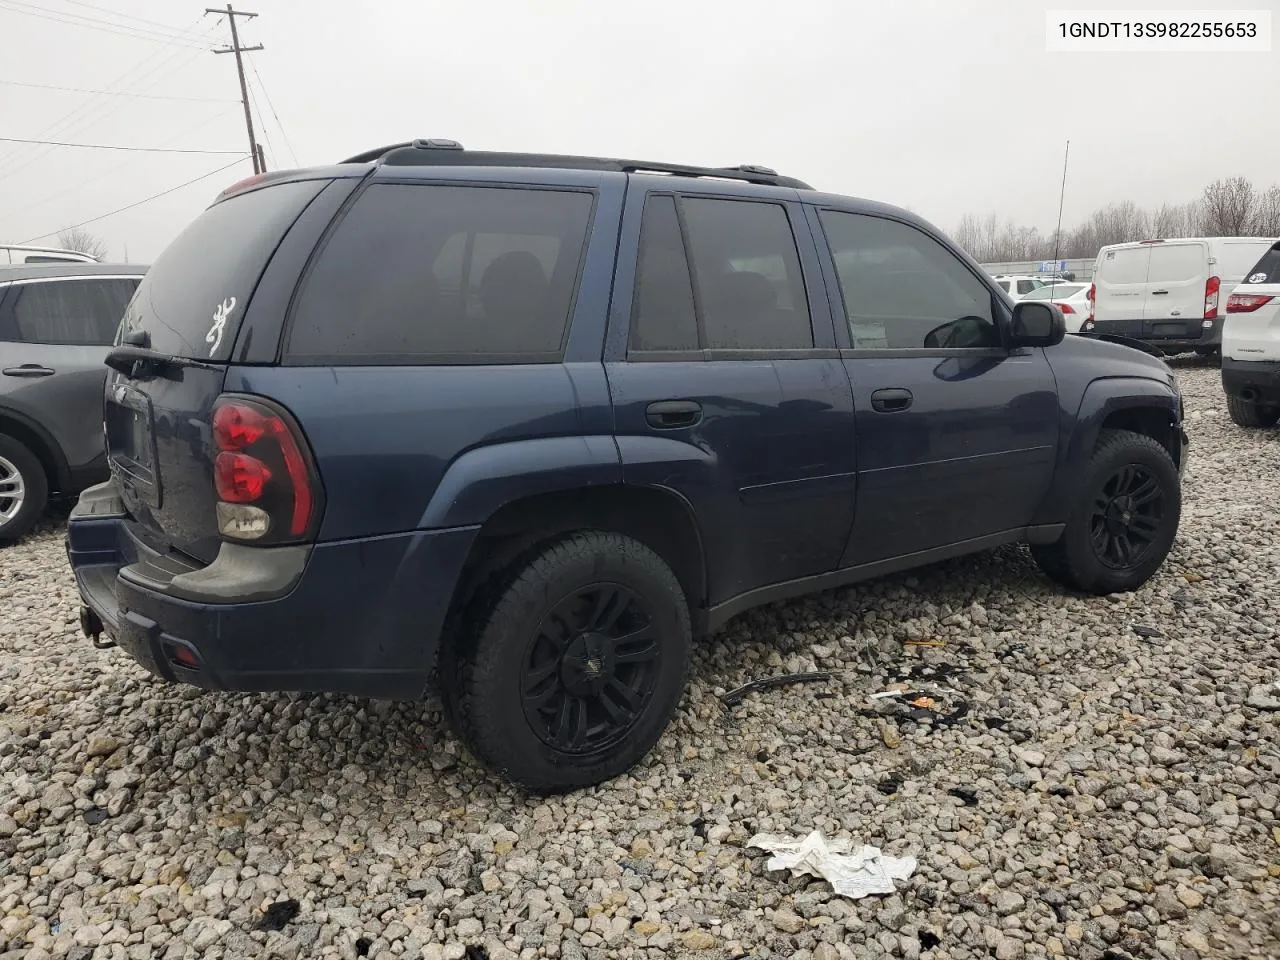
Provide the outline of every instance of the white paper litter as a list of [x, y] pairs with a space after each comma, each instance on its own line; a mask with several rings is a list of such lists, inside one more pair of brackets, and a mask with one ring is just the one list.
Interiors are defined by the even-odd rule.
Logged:
[[769, 871], [788, 869], [797, 874], [806, 874], [826, 879], [838, 894], [854, 899], [859, 899], [872, 894], [892, 894], [895, 889], [893, 880], [907, 880], [918, 865], [915, 857], [897, 858], [883, 855], [878, 848], [862, 845], [855, 850], [853, 841], [845, 839], [828, 840], [817, 830], [800, 840], [782, 835], [759, 834], [751, 838], [747, 846], [765, 850], [773, 854], [766, 866]]

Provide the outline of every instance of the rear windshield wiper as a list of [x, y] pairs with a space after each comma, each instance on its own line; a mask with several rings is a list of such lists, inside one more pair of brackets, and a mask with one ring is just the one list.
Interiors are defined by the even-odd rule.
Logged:
[[162, 374], [166, 371], [181, 368], [191, 368], [217, 371], [223, 369], [221, 366], [197, 360], [160, 353], [145, 347], [122, 345], [113, 348], [105, 358], [104, 364], [131, 378], [144, 370]]

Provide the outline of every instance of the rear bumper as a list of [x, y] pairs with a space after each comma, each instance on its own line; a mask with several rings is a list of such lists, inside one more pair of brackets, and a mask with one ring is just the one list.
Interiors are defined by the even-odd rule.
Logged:
[[1149, 335], [1144, 330], [1144, 322], [1140, 320], [1087, 321], [1082, 327], [1082, 332], [1121, 336], [1148, 344], [1167, 354], [1175, 354], [1197, 349], [1201, 350], [1221, 347], [1223, 319], [1218, 318], [1211, 321], [1209, 326], [1203, 326], [1203, 321], [1198, 321], [1199, 336], [1187, 335], [1171, 337]]
[[412, 699], [422, 696], [435, 661], [439, 638], [455, 585], [478, 528], [467, 527], [285, 548], [224, 547], [216, 562], [202, 569], [184, 558], [158, 554], [135, 535], [111, 483], [87, 489], [68, 522], [67, 551], [83, 604], [100, 620], [107, 634], [143, 667], [160, 678], [218, 690], [335, 692], [383, 698]]
[[1224, 391], [1229, 396], [1267, 405], [1280, 405], [1280, 361], [1243, 361], [1223, 357], [1221, 373]]

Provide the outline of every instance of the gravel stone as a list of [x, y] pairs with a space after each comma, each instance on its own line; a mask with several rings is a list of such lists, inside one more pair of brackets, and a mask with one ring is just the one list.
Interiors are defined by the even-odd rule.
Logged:
[[[957, 960], [1012, 958], [1227, 960], [1280, 957], [1280, 500], [1280, 430], [1243, 431], [1228, 420], [1216, 366], [1176, 358], [1192, 442], [1179, 537], [1164, 568], [1138, 592], [1106, 598], [1065, 593], [1039, 574], [1025, 548], [1010, 547], [743, 614], [695, 650], [688, 693], [659, 747], [632, 772], [599, 787], [559, 797], [529, 797], [478, 770], [443, 724], [438, 703], [392, 703], [329, 695], [212, 693], [157, 682], [118, 650], [96, 650], [79, 635], [76, 594], [62, 545], [64, 506], [22, 542], [0, 549], [0, 960], [184, 960], [188, 957], [349, 960], [366, 941], [370, 960], [489, 956], [495, 960], [656, 960], [660, 957]], [[765, 870], [765, 855], [744, 846], [757, 831], [801, 836], [814, 828], [920, 861], [897, 895], [844, 901], [819, 880]], [[755, 678], [819, 666], [841, 679], [753, 693], [727, 715], [717, 695]], [[948, 723], [872, 695], [902, 681], [922, 690], [946, 716], [964, 703], [969, 710]], [[269, 904], [297, 900], [298, 916], [277, 932], [254, 929]]]

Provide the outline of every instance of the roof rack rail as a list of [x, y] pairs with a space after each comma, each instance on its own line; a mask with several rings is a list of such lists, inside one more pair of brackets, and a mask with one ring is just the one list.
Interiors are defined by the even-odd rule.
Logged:
[[379, 163], [391, 166], [509, 166], [610, 171], [735, 180], [754, 184], [778, 186], [807, 190], [813, 189], [810, 185], [797, 179], [781, 175], [769, 167], [747, 164], [730, 167], [710, 167], [618, 159], [548, 154], [478, 151], [467, 151], [457, 141], [420, 138], [370, 150], [346, 159], [342, 163]]

